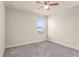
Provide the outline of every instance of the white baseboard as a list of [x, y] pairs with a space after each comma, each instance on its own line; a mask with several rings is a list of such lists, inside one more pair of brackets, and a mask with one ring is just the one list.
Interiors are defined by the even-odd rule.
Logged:
[[[45, 41], [47, 40], [37, 40], [39, 41], [34, 41], [22, 43], [13, 45], [8, 46], [5, 48], [9, 48], [19, 46], [29, 44], [38, 42]], [[47, 39], [48, 41], [56, 43], [67, 47], [74, 49], [79, 50], [79, 48], [76, 48], [65, 44], [54, 41], [51, 39]]]
[[48, 41], [56, 43], [63, 46], [71, 48], [79, 51], [79, 48], [71, 47], [73, 46], [68, 45], [55, 41], [51, 40], [53, 39], [48, 39]]
[[5, 48], [9, 48], [19, 46], [27, 44], [36, 43], [37, 42], [46, 41], [44, 40], [37, 40], [39, 41], [34, 41], [22, 43], [13, 45], [8, 46]]

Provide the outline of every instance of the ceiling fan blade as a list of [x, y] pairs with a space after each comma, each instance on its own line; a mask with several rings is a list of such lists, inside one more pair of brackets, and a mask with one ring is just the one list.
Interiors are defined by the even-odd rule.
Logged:
[[40, 9], [44, 7], [45, 6], [42, 6], [37, 9]]
[[57, 3], [48, 4], [51, 6], [55, 6], [60, 4], [58, 3]]
[[44, 1], [36, 1], [36, 3], [44, 4]]
[[36, 1], [36, 3], [41, 3], [38, 1]]
[[44, 3], [46, 6], [48, 4], [45, 0]]

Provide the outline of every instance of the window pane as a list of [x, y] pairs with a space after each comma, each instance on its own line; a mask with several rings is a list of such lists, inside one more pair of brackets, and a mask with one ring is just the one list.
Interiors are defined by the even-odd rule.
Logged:
[[43, 17], [39, 17], [37, 21], [37, 31], [40, 32], [44, 32], [45, 30], [45, 18]]

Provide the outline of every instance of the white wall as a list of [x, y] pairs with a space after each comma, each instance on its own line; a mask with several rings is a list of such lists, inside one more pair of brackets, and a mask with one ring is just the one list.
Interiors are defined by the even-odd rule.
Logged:
[[63, 45], [77, 49], [79, 49], [79, 6], [77, 6], [72, 8], [71, 8], [67, 10], [65, 10], [61, 12], [54, 14], [53, 13], [50, 17], [49, 15], [48, 22], [48, 33], [50, 40], [49, 38], [50, 41], [58, 43]]
[[4, 9], [5, 5], [4, 7], [4, 2], [0, 2], [0, 57], [3, 56], [4, 51], [5, 47], [5, 7]]
[[43, 15], [38, 15], [33, 13], [21, 11], [19, 10], [8, 8], [7, 9], [6, 14], [7, 12], [7, 17], [5, 18], [7, 18], [6, 22], [7, 20], [6, 26], [7, 24], [7, 32], [6, 36], [7, 34], [6, 39], [7, 37], [6, 42], [6, 47], [10, 47], [19, 45], [26, 44], [28, 43], [41, 41], [46, 40], [46, 33], [42, 33], [44, 34], [40, 33], [42, 34], [38, 33], [37, 30], [37, 22], [38, 16], [42, 16]]

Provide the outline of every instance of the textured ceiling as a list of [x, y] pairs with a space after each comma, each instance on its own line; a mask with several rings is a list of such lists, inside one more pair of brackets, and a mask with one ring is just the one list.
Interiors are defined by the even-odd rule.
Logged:
[[55, 8], [55, 6], [50, 9], [51, 10], [46, 10], [42, 8], [43, 9], [37, 9], [43, 5], [36, 3], [36, 1], [8, 1], [6, 2], [5, 2], [7, 7], [13, 8], [25, 11], [27, 11], [39, 14], [45, 15], [49, 15], [54, 13], [57, 12], [70, 8], [75, 6], [79, 5], [79, 1], [56, 1], [54, 2], [59, 2], [59, 6], [56, 6]]

